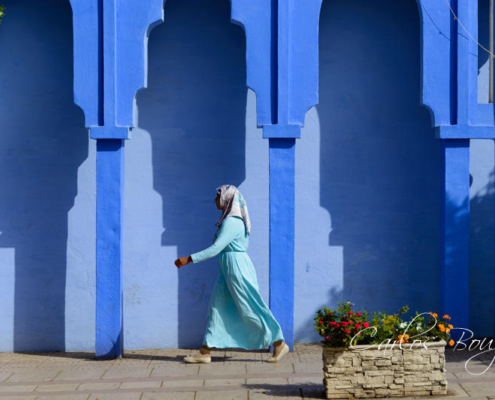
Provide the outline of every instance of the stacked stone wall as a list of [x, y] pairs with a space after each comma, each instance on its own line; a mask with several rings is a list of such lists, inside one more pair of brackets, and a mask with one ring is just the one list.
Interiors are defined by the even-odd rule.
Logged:
[[445, 375], [445, 341], [426, 343], [427, 348], [417, 343], [412, 348], [410, 344], [402, 344], [402, 350], [397, 343], [393, 348], [375, 345], [359, 345], [352, 348], [323, 348], [324, 380], [325, 391], [328, 399], [392, 397], [438, 395], [445, 395], [447, 391], [447, 383]]

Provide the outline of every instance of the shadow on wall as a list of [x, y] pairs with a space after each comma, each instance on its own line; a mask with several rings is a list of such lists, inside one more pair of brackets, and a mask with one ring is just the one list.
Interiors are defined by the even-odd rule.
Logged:
[[[470, 205], [470, 274], [469, 325], [475, 337], [491, 337], [495, 336], [494, 327], [494, 295], [495, 279], [493, 267], [494, 263], [494, 187], [495, 183], [493, 168], [488, 175], [488, 183], [481, 189], [471, 196]], [[488, 146], [487, 140], [480, 140], [476, 145]], [[488, 147], [493, 157], [493, 140]], [[484, 181], [484, 176], [475, 177]], [[471, 146], [473, 147], [475, 141], [471, 140]]]
[[[470, 217], [470, 325], [473, 329], [475, 337], [491, 337], [495, 335], [493, 318], [489, 317], [494, 315], [494, 295], [495, 279], [493, 267], [494, 263], [494, 189], [493, 160], [493, 141], [485, 140], [471, 140], [471, 163], [477, 154], [480, 158], [486, 154], [490, 154], [490, 165], [485, 166], [485, 162], [478, 162], [476, 166], [471, 165], [471, 170], [475, 177], [474, 188], [475, 194], [471, 188]], [[488, 103], [489, 97], [489, 54], [481, 48], [478, 48], [478, 103]], [[479, 20], [478, 39], [481, 45], [488, 49], [489, 29], [489, 0], [478, 0], [478, 16]], [[478, 184], [478, 180], [485, 181], [486, 177], [479, 174], [479, 169], [492, 168], [488, 175], [488, 184], [481, 189]]]
[[[230, 23], [230, 7], [228, 1], [202, 0], [168, 0], [165, 9], [165, 23], [154, 29], [149, 39], [149, 73], [148, 89], [138, 94], [139, 127], [151, 132], [154, 187], [163, 199], [163, 227], [162, 246], [177, 246], [178, 256], [186, 256], [211, 246], [219, 215], [214, 203], [215, 189], [222, 184], [229, 183], [239, 186], [245, 178], [245, 124], [246, 102], [245, 37], [242, 29]], [[180, 348], [197, 346], [202, 343], [206, 323], [207, 305], [218, 271], [216, 258], [199, 265], [181, 269], [179, 276], [178, 344]]]
[[[65, 350], [65, 301], [67, 260], [68, 212], [72, 208], [77, 191], [77, 169], [88, 156], [88, 136], [81, 111], [73, 102], [72, 32], [71, 11], [68, 1], [46, 2], [27, 0], [21, 2], [4, 0], [8, 16], [2, 22], [0, 40], [2, 55], [0, 62], [0, 118], [2, 125], [0, 148], [0, 252], [13, 247], [15, 262], [15, 274], [10, 281], [15, 283], [12, 351]], [[2, 296], [12, 296], [11, 287], [5, 287], [0, 296], [3, 305], [12, 300]], [[3, 278], [10, 273], [8, 263], [1, 263]], [[2, 325], [10, 324], [11, 317], [2, 315]], [[2, 337], [3, 341], [12, 339]]]
[[[320, 22], [320, 102], [318, 107], [321, 124], [321, 192], [320, 202], [331, 214], [332, 224], [329, 245], [343, 247], [343, 292], [338, 297], [354, 302], [358, 308], [396, 312], [404, 303], [417, 310], [439, 309], [440, 181], [440, 142], [435, 139], [428, 110], [420, 105], [420, 40], [418, 7], [415, 1], [376, 0], [336, 1], [324, 2]], [[336, 301], [330, 293], [329, 306], [336, 307]]]

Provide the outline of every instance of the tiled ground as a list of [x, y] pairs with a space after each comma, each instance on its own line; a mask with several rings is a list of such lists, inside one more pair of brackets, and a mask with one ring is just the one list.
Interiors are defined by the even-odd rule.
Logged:
[[[190, 365], [183, 362], [183, 357], [195, 352], [195, 349], [126, 351], [124, 358], [110, 361], [96, 361], [92, 352], [52, 353], [0, 353], [0, 400], [198, 400], [319, 399], [323, 398], [321, 347], [317, 344], [297, 344], [294, 352], [287, 355], [280, 364], [269, 364], [264, 361], [269, 357], [269, 352], [213, 351], [211, 365]], [[490, 365], [495, 352], [489, 352], [475, 360], [469, 361], [467, 371], [464, 362], [476, 352], [447, 350], [447, 371], [449, 386], [449, 396], [435, 397], [440, 399], [461, 397], [482, 400], [495, 399], [495, 366]]]

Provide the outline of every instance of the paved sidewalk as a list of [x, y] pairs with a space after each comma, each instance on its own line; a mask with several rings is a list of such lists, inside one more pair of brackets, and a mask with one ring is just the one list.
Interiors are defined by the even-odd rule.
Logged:
[[[93, 352], [49, 353], [0, 353], [0, 400], [12, 399], [21, 400], [200, 400], [317, 399], [323, 398], [322, 352], [319, 344], [297, 344], [295, 351], [284, 357], [280, 364], [269, 364], [264, 361], [269, 357], [269, 352], [212, 351], [212, 363], [207, 365], [192, 365], [183, 363], [183, 357], [196, 352], [196, 350], [152, 350], [126, 351], [124, 358], [110, 361], [95, 361]], [[479, 400], [495, 399], [495, 365], [482, 375], [474, 376], [465, 370], [465, 360], [476, 353], [447, 350], [447, 361], [449, 396], [434, 397], [440, 399], [464, 397]], [[495, 352], [491, 352], [469, 363], [471, 373], [480, 373], [490, 365]]]

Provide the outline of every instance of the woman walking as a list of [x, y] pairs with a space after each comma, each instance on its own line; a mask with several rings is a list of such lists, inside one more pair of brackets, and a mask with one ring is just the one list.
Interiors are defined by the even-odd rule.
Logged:
[[175, 265], [179, 268], [192, 262], [198, 263], [219, 255], [219, 276], [213, 290], [209, 305], [206, 331], [201, 349], [198, 354], [183, 359], [189, 363], [211, 363], [210, 348], [242, 348], [250, 350], [261, 349], [273, 344], [274, 353], [266, 362], [277, 362], [290, 350], [285, 342], [280, 326], [260, 296], [255, 269], [246, 251], [248, 247], [251, 227], [247, 206], [243, 196], [234, 185], [224, 185], [217, 188], [216, 207], [223, 212], [218, 223], [213, 245], [204, 250], [176, 260]]

